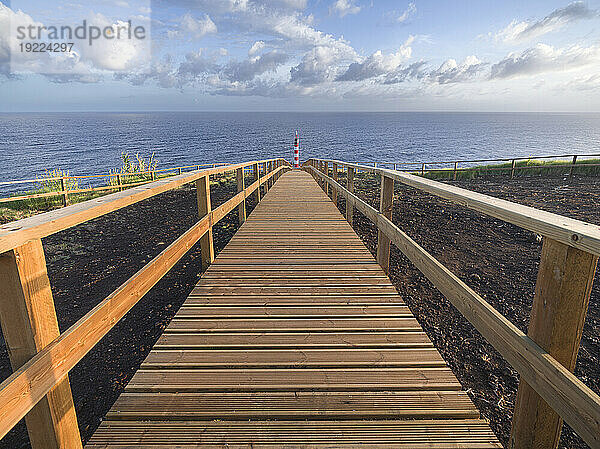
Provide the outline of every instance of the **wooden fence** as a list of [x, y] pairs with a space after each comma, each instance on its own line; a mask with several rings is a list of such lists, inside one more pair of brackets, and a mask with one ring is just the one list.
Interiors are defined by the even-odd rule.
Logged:
[[[435, 286], [520, 374], [521, 378], [515, 408], [509, 448], [557, 448], [563, 418], [591, 448], [600, 448], [600, 397], [571, 373], [574, 369], [600, 249], [600, 226], [590, 224], [402, 172], [333, 160], [309, 159], [304, 166], [336, 202], [338, 195], [345, 197], [347, 220], [352, 223], [354, 208], [371, 220], [378, 229], [377, 260], [387, 273], [389, 267], [390, 243], [394, 244]], [[396, 181], [540, 234], [544, 239], [530, 324], [527, 335], [521, 331], [392, 222], [393, 191]], [[359, 171], [381, 175], [380, 210], [374, 208], [354, 194], [354, 176]], [[339, 169], [347, 170], [347, 187], [337, 183]]]
[[[213, 167], [228, 165], [221, 163], [214, 164], [202, 164], [174, 167], [148, 171], [131, 173], [112, 173], [101, 175], [86, 175], [55, 177], [42, 178], [0, 182], [0, 185], [14, 185], [48, 183], [55, 182], [60, 188], [54, 191], [0, 198], [0, 203], [12, 202], [25, 200], [58, 196], [62, 196], [62, 200], [63, 206], [69, 206], [69, 195], [84, 193], [112, 190], [122, 190], [126, 188], [134, 187], [152, 182], [161, 177], [176, 174], [181, 174], [185, 171], [200, 170], [207, 167]], [[68, 189], [68, 180], [101, 179], [108, 178], [110, 184], [106, 186], [92, 187], [79, 189]], [[142, 181], [132, 182], [127, 182], [127, 178], [139, 177], [144, 176], [149, 178]]]
[[[487, 159], [455, 160], [420, 162], [393, 161], [375, 162], [356, 162], [357, 165], [371, 165], [375, 168], [393, 168], [393, 170], [398, 170], [419, 173], [423, 176], [428, 173], [446, 173], [451, 174], [452, 179], [456, 181], [458, 173], [471, 171], [488, 172], [510, 172], [510, 177], [514, 178], [516, 173], [520, 171], [533, 170], [546, 170], [556, 168], [564, 168], [569, 170], [569, 176], [573, 176], [576, 167], [600, 167], [600, 163], [586, 163], [584, 158], [599, 158], [600, 154], [592, 154], [574, 155], [539, 156]], [[553, 165], [517, 165], [521, 161], [529, 161], [531, 160], [554, 160]], [[503, 163], [510, 163], [510, 167], [495, 166]], [[485, 166], [477, 165], [476, 164], [491, 163], [491, 165]], [[434, 168], [437, 166], [447, 166], [443, 168]]]
[[[200, 242], [203, 266], [210, 264], [214, 258], [212, 228], [220, 220], [237, 207], [240, 224], [246, 218], [245, 199], [253, 194], [260, 202], [260, 186], [268, 189], [279, 175], [290, 166], [284, 159], [271, 159], [217, 167], [185, 173], [32, 217], [0, 226], [0, 320], [14, 373], [0, 385], [0, 439], [24, 416], [33, 449], [70, 449], [82, 447], [68, 377], [69, 372], [101, 339], [196, 243]], [[63, 333], [59, 332], [41, 239], [47, 236], [162, 193], [192, 182], [196, 182], [199, 221], [77, 322]], [[209, 176], [235, 170], [237, 179], [237, 195], [211, 211]], [[255, 180], [250, 186], [245, 187], [244, 172], [245, 168], [252, 168]]]

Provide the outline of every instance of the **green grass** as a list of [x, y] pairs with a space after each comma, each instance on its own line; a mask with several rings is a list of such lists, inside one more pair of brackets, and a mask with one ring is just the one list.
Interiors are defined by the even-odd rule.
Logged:
[[[568, 176], [571, 168], [560, 165], [571, 165], [572, 160], [556, 160], [548, 161], [531, 159], [529, 160], [517, 161], [514, 173], [514, 177], [557, 176]], [[499, 164], [483, 165], [461, 170], [457, 171], [457, 180], [468, 180], [481, 177], [511, 177], [512, 167], [511, 162]], [[582, 176], [596, 176], [600, 175], [600, 166], [588, 166], [591, 164], [600, 164], [600, 159], [588, 159], [577, 161], [573, 174]], [[453, 179], [454, 173], [454, 168], [448, 168], [428, 171], [426, 167], [424, 177], [431, 179], [442, 180], [449, 180]], [[421, 174], [415, 170], [414, 174]]]

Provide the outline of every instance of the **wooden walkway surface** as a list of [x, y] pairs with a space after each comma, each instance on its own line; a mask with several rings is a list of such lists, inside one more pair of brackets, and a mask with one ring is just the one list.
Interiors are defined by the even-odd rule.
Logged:
[[480, 419], [478, 412], [377, 263], [341, 214], [309, 174], [292, 170], [279, 179], [203, 276], [92, 438], [87, 449], [157, 448], [348, 448], [352, 447], [387, 448], [478, 448], [501, 447], [486, 422]]

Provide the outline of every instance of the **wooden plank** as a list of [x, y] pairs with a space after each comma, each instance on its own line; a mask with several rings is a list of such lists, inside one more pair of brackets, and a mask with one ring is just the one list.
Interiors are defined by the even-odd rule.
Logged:
[[338, 295], [342, 294], [347, 295], [351, 295], [361, 293], [377, 294], [396, 293], [395, 287], [384, 285], [360, 286], [344, 286], [320, 287], [309, 286], [305, 287], [300, 286], [294, 287], [269, 286], [245, 287], [231, 287], [225, 286], [211, 287], [199, 285], [192, 290], [192, 294], [197, 296], [202, 295], [222, 295], [226, 294], [249, 295], [255, 294], [260, 295], [293, 295], [307, 293], [321, 295], [326, 295], [331, 294]]
[[[44, 251], [40, 240], [34, 240], [0, 256], [0, 319], [4, 336], [13, 370], [18, 370], [40, 351], [60, 335], [54, 303], [46, 268]], [[31, 445], [33, 449], [65, 449], [82, 447], [75, 410], [68, 377], [64, 377], [37, 403], [25, 417]]]
[[417, 420], [361, 421], [354, 420], [342, 421], [229, 421], [211, 422], [203, 421], [159, 422], [117, 421], [103, 422], [87, 447], [91, 449], [106, 448], [127, 448], [131, 444], [144, 449], [153, 449], [166, 445], [173, 445], [181, 449], [212, 447], [245, 448], [261, 448], [283, 447], [287, 449], [310, 448], [323, 448], [354, 447], [360, 442], [360, 447], [375, 448], [449, 448], [453, 447], [484, 448], [501, 448], [487, 424], [480, 420]]
[[214, 393], [123, 393], [106, 416], [110, 420], [194, 420], [235, 419], [239, 420], [260, 418], [265, 419], [356, 419], [358, 409], [363, 418], [392, 419], [429, 419], [436, 418], [475, 419], [479, 418], [479, 412], [473, 405], [466, 393], [457, 391], [418, 391], [354, 392], [298, 392], [243, 393], [239, 392], [231, 393], [224, 392]]
[[159, 339], [155, 347], [157, 349], [175, 349], [179, 348], [196, 349], [253, 348], [295, 348], [299, 349], [312, 348], [432, 348], [432, 344], [424, 333], [420, 331], [406, 332], [387, 332], [367, 333], [363, 332], [353, 333], [349, 332], [307, 333], [262, 333], [258, 332], [246, 333], [171, 333], [167, 331]]
[[[542, 252], [528, 334], [539, 346], [570, 371], [574, 371], [577, 356], [597, 264], [598, 257], [545, 237]], [[558, 447], [562, 425], [562, 419], [535, 391], [526, 381], [520, 381], [510, 441], [510, 448], [554, 448]]]
[[404, 331], [421, 330], [415, 318], [358, 318], [342, 319], [338, 318], [316, 319], [307, 318], [301, 319], [272, 319], [268, 318], [258, 319], [240, 319], [234, 318], [226, 320], [212, 319], [188, 319], [175, 317], [167, 328], [171, 332], [181, 332], [208, 331], [219, 332], [223, 331], [232, 332], [246, 332], [251, 330], [257, 332], [284, 332], [288, 331], [305, 332], [329, 331], [334, 330], [340, 332], [368, 331], [372, 332], [383, 331]]
[[340, 317], [344, 318], [361, 317], [396, 318], [413, 316], [407, 306], [387, 305], [354, 306], [346, 305], [331, 306], [313, 305], [307, 305], [299, 307], [273, 306], [267, 306], [260, 304], [253, 306], [224, 306], [190, 305], [186, 303], [176, 314], [176, 318], [216, 318], [225, 319], [237, 317], [250, 318], [333, 318]]
[[254, 305], [277, 306], [302, 306], [307, 304], [324, 306], [345, 304], [350, 305], [361, 305], [388, 304], [403, 305], [402, 301], [397, 295], [365, 294], [341, 295], [329, 295], [325, 296], [314, 294], [302, 295], [280, 295], [276, 296], [270, 295], [221, 295], [217, 296], [195, 295], [191, 295], [186, 302], [186, 305], [192, 306], [211, 305]]
[[299, 369], [216, 369], [138, 370], [124, 391], [131, 392], [188, 392], [211, 391], [313, 391], [321, 390], [334, 391], [398, 391], [421, 390], [460, 390], [461, 386], [448, 368], [353, 368], [335, 369], [325, 368], [313, 369], [309, 368]]
[[196, 180], [197, 199], [198, 214], [200, 219], [209, 216], [209, 223], [207, 232], [202, 236], [200, 240], [202, 263], [203, 270], [205, 269], [213, 262], [215, 255], [214, 256], [213, 235], [212, 229], [213, 223], [210, 214], [212, 210], [210, 188], [210, 180], [208, 175], [204, 177]]
[[237, 350], [222, 350], [218, 351], [182, 349], [164, 350], [153, 350], [141, 365], [141, 369], [181, 369], [204, 368], [300, 368], [311, 367], [328, 368], [351, 367], [442, 367], [446, 365], [434, 348], [426, 349], [355, 349], [351, 350], [327, 349], [274, 349], [266, 350], [246, 349], [241, 352]]

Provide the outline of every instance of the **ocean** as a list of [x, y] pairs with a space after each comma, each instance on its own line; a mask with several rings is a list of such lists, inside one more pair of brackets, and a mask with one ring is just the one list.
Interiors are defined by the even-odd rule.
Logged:
[[[154, 152], [158, 161], [158, 168], [206, 163], [243, 161], [284, 156], [291, 161], [294, 132], [297, 128], [301, 135], [301, 161], [314, 156], [364, 162], [383, 161], [416, 162], [438, 160], [495, 158], [563, 154], [600, 154], [600, 114], [403, 112], [399, 113], [282, 113], [214, 112], [151, 112], [141, 113], [0, 113], [0, 181], [30, 179], [44, 174], [45, 170], [61, 169], [69, 171], [71, 175], [102, 174], [119, 167], [121, 152], [138, 153], [147, 156]], [[0, 186], [0, 194], [22, 190], [25, 186]]]

